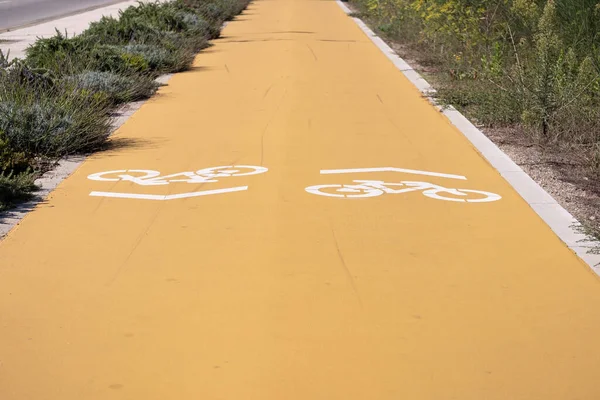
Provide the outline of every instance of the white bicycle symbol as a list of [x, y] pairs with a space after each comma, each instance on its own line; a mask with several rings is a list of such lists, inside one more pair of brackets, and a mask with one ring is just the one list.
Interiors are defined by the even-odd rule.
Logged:
[[[407, 193], [415, 191], [421, 191], [424, 196], [439, 200], [458, 202], [479, 203], [496, 201], [501, 199], [500, 195], [488, 192], [475, 190], [447, 188], [426, 182], [412, 181], [402, 181], [398, 183], [387, 183], [382, 181], [372, 180], [354, 180], [354, 184], [334, 184], [310, 186], [304, 189], [309, 193], [323, 196], [341, 198], [363, 198], [374, 197], [386, 194], [398, 194]], [[393, 189], [397, 187], [403, 189]]]
[[110, 182], [127, 181], [144, 186], [148, 186], [167, 185], [171, 183], [189, 183], [196, 184], [201, 183], [218, 182], [218, 178], [255, 175], [264, 173], [268, 171], [266, 167], [238, 165], [236, 166], [223, 166], [207, 168], [196, 171], [184, 172], [169, 175], [161, 176], [159, 171], [149, 170], [119, 170], [96, 173], [88, 176], [89, 180]]

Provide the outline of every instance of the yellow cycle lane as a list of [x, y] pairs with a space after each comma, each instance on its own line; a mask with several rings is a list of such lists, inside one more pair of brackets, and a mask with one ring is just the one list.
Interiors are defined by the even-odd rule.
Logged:
[[91, 157], [0, 244], [0, 398], [4, 400], [45, 399], [278, 399], [473, 399], [599, 399], [600, 286], [595, 275], [567, 248], [449, 122], [433, 108], [333, 1], [267, 0], [255, 2], [198, 60], [195, 70], [178, 75], [116, 133], [120, 148]]

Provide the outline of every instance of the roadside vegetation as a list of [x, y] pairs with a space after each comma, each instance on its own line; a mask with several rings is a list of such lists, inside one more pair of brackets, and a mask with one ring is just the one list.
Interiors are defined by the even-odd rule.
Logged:
[[119, 18], [104, 17], [78, 36], [69, 37], [58, 31], [54, 37], [37, 40], [27, 51], [26, 59], [10, 59], [0, 52], [0, 211], [29, 198], [35, 190], [34, 180], [60, 157], [76, 154], [85, 154], [102, 149], [110, 137], [112, 116], [117, 108], [124, 103], [145, 99], [153, 95], [159, 86], [154, 80], [162, 74], [181, 72], [190, 68], [197, 53], [208, 45], [210, 40], [218, 37], [223, 24], [245, 9], [250, 0], [177, 0], [164, 3], [142, 3], [121, 12]]
[[[479, 124], [489, 128], [503, 129], [518, 137], [525, 145], [560, 154], [561, 160], [572, 166], [569, 180], [585, 186], [586, 191], [600, 193], [600, 0], [350, 0], [358, 14], [407, 56], [415, 60], [436, 88], [439, 102], [455, 106]], [[597, 221], [589, 226], [591, 230], [600, 233]]]

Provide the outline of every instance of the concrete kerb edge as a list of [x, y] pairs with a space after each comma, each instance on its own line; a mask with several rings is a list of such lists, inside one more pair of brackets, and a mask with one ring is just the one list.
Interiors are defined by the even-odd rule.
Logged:
[[[86, 160], [87, 156], [74, 156], [59, 160], [55, 168], [45, 173], [35, 181], [36, 185], [40, 188], [35, 194], [33, 199], [18, 206], [14, 209], [4, 212], [0, 219], [0, 241], [32, 210], [38, 205], [44, 202], [52, 191], [64, 180], [76, 171], [82, 163]], [[112, 128], [109, 136], [113, 135], [118, 129], [146, 103], [149, 99], [130, 103], [124, 105], [116, 112], [112, 122]], [[174, 74], [166, 74], [157, 78], [156, 81], [161, 84], [166, 84]]]
[[64, 18], [69, 17], [103, 8], [117, 4], [127, 1], [128, 0], [114, 0], [110, 2], [88, 7], [81, 9], [48, 17], [38, 19], [25, 23], [7, 28], [0, 29], [0, 34], [5, 33], [17, 31], [22, 29], [57, 20]]
[[[600, 276], [600, 254], [592, 254], [589, 250], [600, 245], [600, 243], [581, 232], [581, 224], [549, 194], [520, 168], [515, 162], [498, 147], [461, 113], [452, 107], [442, 107], [430, 97], [435, 91], [428, 82], [392, 49], [383, 39], [378, 36], [359, 18], [351, 17], [354, 21], [365, 34], [382, 52], [433, 105], [448, 118], [451, 122], [518, 193], [566, 245], [586, 263], [596, 274]], [[342, 1], [337, 0], [339, 7], [348, 15], [353, 13]]]
[[[26, 215], [38, 205], [44, 202], [52, 191], [64, 180], [76, 171], [82, 163], [86, 160], [87, 156], [78, 156], [76, 157], [69, 157], [59, 160], [55, 168], [45, 173], [35, 181], [39, 188], [33, 199], [5, 212], [0, 215], [0, 240], [7, 236], [12, 229], [21, 222]], [[117, 111], [112, 123], [112, 128], [109, 136], [113, 135], [125, 122], [150, 99], [126, 104]], [[166, 84], [174, 74], [166, 74], [157, 78], [156, 81], [161, 84]], [[227, 26], [228, 22], [223, 22], [222, 29]], [[158, 0], [161, 1], [170, 1], [168, 0]]]

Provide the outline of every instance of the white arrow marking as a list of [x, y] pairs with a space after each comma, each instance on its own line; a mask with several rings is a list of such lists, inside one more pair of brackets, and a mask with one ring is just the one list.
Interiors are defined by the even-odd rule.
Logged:
[[346, 169], [324, 170], [319, 171], [322, 174], [337, 174], [352, 173], [375, 172], [399, 172], [412, 174], [423, 175], [455, 179], [463, 180], [467, 180], [466, 176], [425, 171], [406, 169], [391, 167], [381, 167], [379, 168], [368, 168]]
[[97, 197], [125, 198], [134, 199], [157, 200], [161, 201], [168, 200], [188, 198], [217, 194], [242, 191], [248, 190], [248, 186], [243, 186], [241, 187], [236, 187], [223, 189], [209, 190], [169, 195], [162, 195], [142, 194], [128, 193], [106, 192], [102, 192], [94, 191], [90, 193], [90, 196]]

